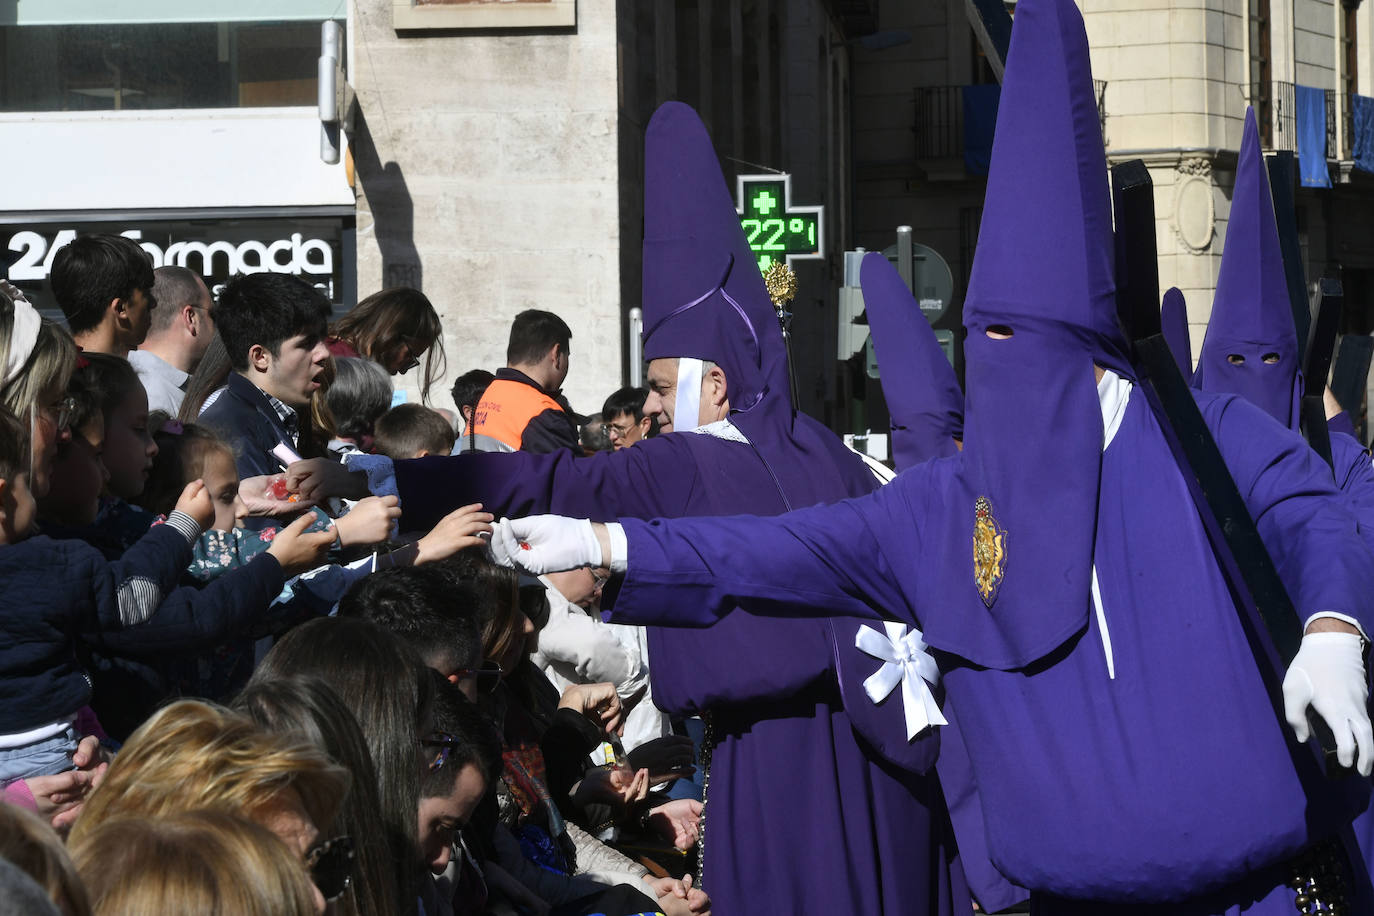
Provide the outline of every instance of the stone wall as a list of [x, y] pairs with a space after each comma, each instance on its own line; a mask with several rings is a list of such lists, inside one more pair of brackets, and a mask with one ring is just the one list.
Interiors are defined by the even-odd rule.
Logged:
[[[443, 388], [432, 395], [435, 406], [451, 407], [447, 384], [467, 369], [502, 367], [510, 320], [520, 310], [536, 307], [558, 312], [572, 328], [572, 368], [564, 389], [576, 410], [592, 413], [621, 380], [617, 118], [617, 54], [614, 0], [579, 0], [574, 29], [397, 33], [391, 26], [391, 0], [355, 0], [350, 26], [350, 78], [357, 91], [360, 117], [352, 151], [356, 160], [358, 289], [360, 297], [386, 285], [414, 285], [424, 290], [443, 318], [449, 370]], [[419, 380], [412, 374], [403, 381], [414, 398]]]

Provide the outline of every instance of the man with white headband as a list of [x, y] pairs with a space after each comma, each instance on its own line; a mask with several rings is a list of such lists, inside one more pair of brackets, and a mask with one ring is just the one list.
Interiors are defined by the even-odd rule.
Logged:
[[[902, 699], [876, 706], [860, 685], [883, 664], [855, 648], [858, 622], [771, 619], [738, 612], [714, 627], [698, 630], [649, 628], [651, 692], [658, 707], [676, 717], [702, 715], [708, 722], [702, 882], [718, 912], [967, 914], [972, 908], [961, 870], [945, 846], [943, 801], [930, 769], [938, 752], [937, 715], [910, 727]], [[653, 393], [646, 408], [662, 412], [674, 431], [611, 453], [576, 459], [566, 450], [553, 454], [476, 454], [375, 464], [368, 471], [375, 492], [399, 491], [407, 530], [426, 529], [454, 507], [478, 501], [500, 516], [552, 513], [595, 519], [677, 517], [745, 512], [765, 516], [867, 493], [877, 484], [864, 466], [827, 428], [791, 408], [786, 353], [777, 321], [705, 129], [690, 107], [670, 102], [659, 109], [647, 128], [643, 307], [645, 351]], [[325, 494], [333, 483], [323, 465], [304, 461], [289, 473], [305, 498]]]

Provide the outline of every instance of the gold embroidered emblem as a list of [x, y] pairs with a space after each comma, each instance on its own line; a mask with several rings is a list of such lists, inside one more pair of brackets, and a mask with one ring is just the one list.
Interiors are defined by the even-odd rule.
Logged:
[[986, 497], [979, 496], [975, 503], [975, 521], [973, 539], [974, 579], [983, 602], [989, 609], [994, 602], [1005, 572], [1007, 541], [1007, 533], [996, 520], [991, 503]]

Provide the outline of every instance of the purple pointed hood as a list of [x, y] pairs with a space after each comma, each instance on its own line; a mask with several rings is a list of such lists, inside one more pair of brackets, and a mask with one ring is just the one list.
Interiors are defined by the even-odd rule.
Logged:
[[1191, 380], [1193, 373], [1191, 343], [1186, 310], [1186, 301], [1181, 291], [1175, 287], [1171, 287], [1164, 295], [1161, 307], [1161, 328], [1167, 344], [1185, 380]]
[[[946, 491], [930, 545], [944, 553], [919, 600], [958, 610], [941, 615], [926, 633], [927, 643], [986, 667], [1015, 670], [1043, 658], [1087, 626], [1103, 427], [1093, 372], [1094, 363], [1133, 378], [1115, 311], [1114, 248], [1108, 177], [1082, 17], [1073, 0], [1022, 0], [1017, 9], [1002, 90], [981, 228], [963, 315], [967, 329], [964, 446], [958, 459], [960, 484]], [[1000, 327], [1012, 331], [1010, 339], [992, 339], [986, 332]]]
[[963, 394], [950, 364], [911, 292], [885, 255], [874, 252], [863, 257], [861, 275], [865, 310], [881, 373], [881, 383], [891, 417], [892, 453], [897, 471], [933, 458], [951, 456], [956, 450], [953, 440], [963, 436]]
[[691, 357], [716, 362], [725, 372], [732, 412], [750, 411], [765, 403], [769, 391], [790, 398], [785, 349], [772, 304], [747, 241], [708, 133], [693, 108], [679, 102], [667, 102], [656, 111], [647, 128], [645, 144], [645, 192], [642, 300], [644, 359]]
[[1288, 294], [1272, 196], [1253, 109], [1248, 109], [1239, 157], [1231, 210], [1212, 311], [1192, 385], [1206, 391], [1239, 395], [1268, 412], [1281, 423], [1297, 429], [1302, 382], [1297, 337]]

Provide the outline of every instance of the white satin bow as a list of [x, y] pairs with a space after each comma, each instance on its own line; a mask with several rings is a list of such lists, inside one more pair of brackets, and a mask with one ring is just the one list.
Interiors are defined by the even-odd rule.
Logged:
[[947, 724], [929, 687], [939, 682], [939, 671], [934, 659], [928, 654], [920, 631], [897, 622], [884, 622], [885, 635], [867, 626], [861, 626], [856, 633], [855, 647], [884, 662], [881, 668], [862, 682], [866, 692], [875, 705], [886, 699], [900, 682], [902, 686], [903, 706], [909, 741], [929, 727]]

